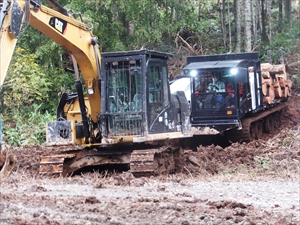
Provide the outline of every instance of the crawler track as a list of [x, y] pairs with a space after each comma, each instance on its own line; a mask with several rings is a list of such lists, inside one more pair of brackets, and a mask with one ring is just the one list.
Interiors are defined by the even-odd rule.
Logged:
[[128, 167], [134, 176], [138, 177], [145, 176], [154, 176], [162, 174], [168, 174], [175, 171], [175, 159], [174, 154], [178, 153], [178, 147], [156, 145], [154, 146], [148, 146], [148, 148], [141, 148], [137, 150], [123, 149], [122, 151], [109, 149], [86, 149], [57, 152], [55, 154], [42, 156], [39, 171], [40, 175], [49, 175], [66, 176], [70, 175], [76, 171], [88, 166], [88, 167], [93, 166], [124, 165], [128, 165]]
[[76, 157], [75, 156], [74, 154], [57, 154], [59, 155], [46, 156], [41, 159], [39, 171], [40, 175], [63, 175], [64, 169], [64, 162], [66, 158]]
[[40, 164], [39, 173], [42, 175], [58, 175], [67, 176], [71, 175], [76, 171], [80, 170], [83, 168], [96, 166], [111, 165], [129, 165], [130, 161], [130, 153], [132, 152], [125, 148], [123, 151], [119, 151], [119, 149], [109, 149], [101, 148], [103, 149], [91, 148], [85, 148], [81, 149], [57, 152], [52, 155], [46, 155], [42, 157]]
[[174, 148], [170, 147], [162, 147], [158, 149], [142, 150], [134, 150], [131, 155], [130, 162], [130, 170], [132, 174], [136, 177], [147, 176], [154, 176], [162, 174], [167, 174], [171, 173], [175, 171], [175, 161], [174, 154], [176, 150]]
[[242, 119], [242, 129], [240, 130], [235, 129], [233, 130], [227, 131], [226, 134], [227, 139], [233, 142], [248, 142], [262, 138], [266, 133], [270, 133], [279, 129], [279, 124], [278, 120], [280, 119], [280, 115], [283, 111], [287, 109], [287, 104], [285, 103], [280, 103], [272, 108], [265, 111], [263, 111], [252, 116], [245, 118]]

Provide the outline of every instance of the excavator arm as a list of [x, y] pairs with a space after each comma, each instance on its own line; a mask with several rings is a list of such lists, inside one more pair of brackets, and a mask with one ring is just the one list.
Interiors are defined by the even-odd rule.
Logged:
[[[51, 9], [41, 4], [41, 0], [25, 0], [21, 1], [11, 0], [5, 0], [0, 5], [1, 9], [0, 22], [1, 29], [0, 36], [0, 63], [1, 67], [0, 74], [0, 87], [2, 86], [17, 42], [18, 37], [20, 33], [22, 24], [25, 21], [47, 36], [58, 44], [66, 49], [74, 58], [73, 63], [78, 64], [85, 83], [89, 91], [88, 96], [89, 101], [81, 100], [81, 104], [87, 104], [89, 105], [82, 106], [83, 110], [87, 107], [88, 111], [84, 117], [91, 117], [93, 121], [96, 121], [96, 117], [100, 112], [100, 106], [101, 102], [100, 93], [100, 54], [97, 43], [97, 38], [92, 34], [91, 29], [84, 24], [67, 15], [66, 11], [60, 10], [60, 12]], [[50, 1], [51, 5], [58, 6], [54, 0]], [[79, 74], [77, 74], [77, 81], [76, 85], [79, 86]], [[89, 104], [91, 102], [94, 104]]]

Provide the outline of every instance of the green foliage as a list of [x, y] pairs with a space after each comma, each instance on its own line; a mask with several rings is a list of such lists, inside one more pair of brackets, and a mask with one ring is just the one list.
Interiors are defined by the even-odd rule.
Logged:
[[[189, 0], [180, 1], [176, 0], [165, 1], [157, 0], [142, 0], [138, 1], [134, 0], [123, 0], [119, 1], [109, 0], [104, 2], [92, 1], [74, 0], [65, 6], [75, 12], [80, 12], [84, 15], [83, 22], [92, 21], [94, 34], [99, 37], [99, 44], [102, 51], [117, 51], [137, 49], [150, 43], [165, 41], [169, 39], [174, 40], [174, 35], [183, 27], [187, 27], [194, 26], [195, 20], [195, 7], [193, 1]], [[130, 26], [134, 32], [131, 35], [130, 31]]]
[[289, 147], [293, 147], [297, 145], [298, 144], [296, 140], [296, 136], [298, 135], [298, 131], [297, 130], [293, 130], [293, 129], [288, 132], [291, 134], [291, 135], [285, 138], [284, 139], [282, 143], [283, 146]]
[[282, 145], [285, 146], [291, 146], [293, 143], [295, 139], [294, 137], [288, 137], [284, 139]]
[[[27, 49], [31, 53], [35, 52], [35, 49], [40, 46], [44, 45], [48, 38], [46, 36], [39, 32], [37, 32], [35, 28], [29, 25], [28, 25], [19, 36], [18, 41], [18, 45], [22, 47], [23, 49]], [[20, 44], [21, 42], [21, 46]]]
[[254, 161], [260, 165], [262, 166], [262, 168], [266, 170], [269, 169], [270, 165], [270, 161], [267, 159], [260, 157], [254, 157]]
[[[74, 84], [75, 80], [74, 75], [65, 71], [62, 65], [52, 62], [50, 57], [47, 63], [40, 64], [42, 62], [46, 62], [46, 56], [51, 54], [52, 51], [43, 51], [43, 49], [47, 49], [47, 46], [42, 46], [45, 48], [38, 48], [37, 53], [38, 58], [36, 61], [35, 54], [28, 54], [25, 50], [20, 47], [16, 48], [9, 70], [2, 89], [0, 93], [0, 102], [3, 102], [1, 109], [2, 112], [9, 111], [14, 108], [19, 110], [22, 109], [26, 109], [33, 104], [42, 105], [42, 110], [46, 110], [55, 114], [56, 107], [61, 93], [74, 91]], [[56, 43], [50, 42], [52, 45], [57, 47]]]
[[300, 78], [299, 74], [293, 74], [291, 77], [291, 79], [293, 83], [293, 87], [296, 88], [300, 88]]
[[279, 58], [278, 51], [280, 49], [282, 49], [284, 53], [289, 53], [295, 47], [295, 43], [300, 37], [300, 28], [299, 30], [300, 25], [300, 21], [295, 21], [292, 28], [287, 24], [286, 23], [281, 33], [274, 34], [270, 43], [259, 43], [259, 49], [261, 57], [261, 61], [263, 62], [267, 62], [268, 60], [267, 51], [270, 50], [272, 51], [272, 55], [271, 55], [273, 63], [279, 62]]
[[15, 51], [14, 56], [9, 69], [6, 80], [3, 86], [3, 106], [9, 109], [15, 108], [17, 110], [25, 109], [34, 103], [39, 104], [44, 102], [50, 89], [51, 84], [46, 74], [37, 63], [34, 62], [34, 55], [32, 54], [28, 55], [24, 49], [18, 48]]
[[21, 109], [20, 111], [15, 108], [11, 110], [12, 112], [9, 117], [6, 116], [3, 120], [3, 132], [4, 136], [3, 138], [6, 143], [10, 145], [16, 146], [27, 145], [39, 145], [45, 143], [46, 131], [46, 126], [45, 128], [46, 123], [54, 120], [55, 118], [47, 112], [42, 112], [41, 107], [43, 105], [38, 105], [34, 104], [26, 110]]

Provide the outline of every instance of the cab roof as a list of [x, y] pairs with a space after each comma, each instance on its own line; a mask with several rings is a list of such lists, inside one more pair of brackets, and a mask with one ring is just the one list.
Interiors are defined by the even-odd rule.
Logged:
[[259, 56], [258, 52], [247, 52], [243, 53], [225, 54], [206, 55], [194, 56], [188, 56], [187, 59], [187, 64], [194, 62], [199, 62], [218, 61], [222, 61], [239, 60], [258, 61], [259, 61]]
[[246, 60], [229, 60], [225, 61], [211, 61], [199, 62], [195, 62], [191, 63], [184, 67], [184, 69], [190, 69], [188, 70], [199, 69], [210, 69], [225, 68], [242, 67], [244, 67], [245, 61]]
[[256, 63], [260, 63], [259, 56], [258, 52], [248, 52], [244, 53], [224, 54], [209, 55], [193, 56], [188, 56], [187, 59], [187, 66], [183, 69], [213, 69], [239, 67], [245, 67], [252, 66]]
[[147, 57], [154, 58], [159, 58], [170, 59], [174, 56], [172, 54], [166, 53], [150, 50], [145, 49], [143, 50], [130, 51], [114, 52], [102, 52], [101, 54], [102, 58], [109, 58], [126, 57], [137, 56], [142, 55], [146, 55]]

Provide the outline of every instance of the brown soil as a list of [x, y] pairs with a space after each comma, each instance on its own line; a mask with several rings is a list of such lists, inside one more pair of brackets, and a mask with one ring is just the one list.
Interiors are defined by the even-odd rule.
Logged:
[[300, 97], [296, 93], [290, 98], [288, 111], [279, 118], [282, 129], [259, 140], [248, 143], [235, 143], [225, 148], [216, 145], [198, 146], [197, 151], [183, 150], [177, 160], [177, 173], [172, 175], [163, 175], [156, 177], [150, 177], [135, 178], [129, 172], [117, 173], [110, 173], [106, 171], [90, 173], [64, 178], [55, 178], [41, 177], [38, 173], [40, 156], [51, 149], [40, 146], [28, 146], [9, 149], [16, 156], [16, 164], [12, 173], [1, 182], [0, 197], [0, 224], [300, 224], [300, 187], [299, 183], [300, 139]]

